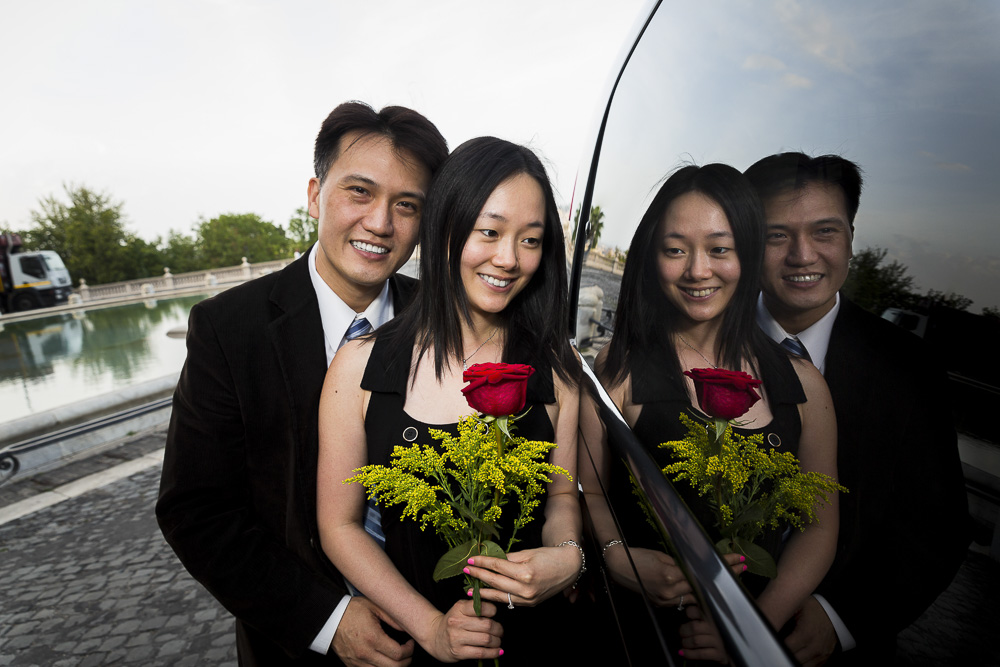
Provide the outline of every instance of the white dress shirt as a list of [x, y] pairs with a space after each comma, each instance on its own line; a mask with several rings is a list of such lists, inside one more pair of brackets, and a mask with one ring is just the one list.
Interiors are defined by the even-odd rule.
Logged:
[[[825, 362], [835, 319], [839, 311], [840, 301], [838, 292], [834, 307], [818, 321], [797, 335], [788, 334], [769, 312], [764, 304], [762, 295], [758, 297], [757, 312], [757, 323], [768, 336], [780, 344], [785, 338], [790, 337], [798, 340], [806, 350], [812, 362], [822, 374], [825, 370]], [[835, 629], [842, 651], [853, 649], [856, 643], [846, 625], [826, 599], [822, 595], [814, 594], [813, 596], [825, 610]]]
[[[316, 267], [318, 243], [313, 246], [308, 261], [311, 282], [317, 296], [326, 346], [326, 358], [328, 367], [336, 353], [346, 342], [346, 334], [353, 321], [364, 316], [375, 330], [393, 317], [394, 313], [391, 292], [387, 281], [378, 297], [361, 313], [357, 313], [340, 298], [326, 283], [319, 274]], [[327, 654], [341, 620], [351, 599], [351, 595], [345, 595], [340, 601], [330, 617], [312, 643], [309, 648], [318, 653]]]
[[825, 370], [825, 360], [834, 323], [839, 310], [840, 301], [838, 292], [833, 308], [814, 324], [796, 335], [788, 334], [769, 312], [764, 304], [762, 295], [758, 296], [757, 313], [757, 322], [761, 329], [771, 338], [780, 344], [785, 338], [792, 338], [798, 340], [803, 346], [807, 352], [811, 361], [822, 374]]

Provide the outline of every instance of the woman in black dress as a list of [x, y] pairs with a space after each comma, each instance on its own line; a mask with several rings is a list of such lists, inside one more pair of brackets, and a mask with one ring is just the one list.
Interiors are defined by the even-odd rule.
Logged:
[[[693, 381], [682, 374], [686, 369], [714, 367], [746, 372], [763, 381], [762, 398], [740, 419], [748, 423], [739, 434], [763, 433], [766, 443], [797, 455], [804, 471], [815, 471], [836, 477], [836, 427], [830, 394], [821, 375], [810, 363], [790, 356], [761, 333], [754, 318], [765, 242], [764, 209], [743, 175], [728, 165], [713, 164], [702, 167], [688, 166], [677, 171], [662, 186], [641, 221], [631, 243], [622, 282], [613, 339], [597, 358], [598, 372], [629, 425], [662, 466], [670, 462], [669, 454], [657, 445], [686, 437], [678, 415], [698, 412]], [[758, 586], [757, 604], [774, 628], [780, 630], [817, 586], [833, 561], [838, 531], [837, 499], [833, 494], [828, 505], [817, 507], [818, 523], [810, 524], [804, 532], [794, 531], [782, 549], [780, 533], [770, 534], [763, 545], [778, 557], [778, 576]], [[645, 582], [663, 589], [651, 594], [663, 604], [678, 605], [693, 591], [670, 556], [654, 550], [637, 549], [636, 562], [650, 565]], [[676, 486], [709, 531], [713, 524], [704, 502], [683, 482]], [[698, 646], [688, 638], [685, 642], [685, 658], [722, 658], [718, 649]], [[605, 550], [609, 565], [618, 556], [621, 549]]]
[[[434, 444], [427, 427], [454, 431], [458, 418], [474, 413], [461, 394], [463, 368], [485, 362], [529, 363], [536, 369], [528, 384], [529, 414], [517, 423], [517, 436], [557, 442], [548, 459], [575, 474], [578, 397], [575, 379], [579, 363], [568, 343], [564, 238], [544, 166], [530, 150], [495, 138], [485, 137], [466, 142], [452, 153], [432, 182], [420, 228], [421, 281], [413, 304], [369, 339], [350, 342], [335, 355], [321, 398], [318, 515], [323, 549], [339, 570], [419, 644], [414, 663], [494, 657], [518, 644], [518, 665], [563, 654], [564, 647], [543, 637], [552, 627], [526, 609], [496, 611], [498, 606], [531, 607], [573, 587], [582, 570], [581, 522], [575, 481], [555, 475], [535, 516], [506, 560], [477, 556], [469, 571], [491, 587], [483, 589], [483, 618], [477, 618], [459, 578], [432, 582], [433, 565], [448, 548], [431, 530], [420, 531], [412, 520], [400, 521], [398, 508], [383, 509], [384, 552], [363, 530], [364, 490], [360, 485], [341, 483], [366, 464], [387, 464], [394, 444]], [[565, 603], [552, 600], [545, 609]]]

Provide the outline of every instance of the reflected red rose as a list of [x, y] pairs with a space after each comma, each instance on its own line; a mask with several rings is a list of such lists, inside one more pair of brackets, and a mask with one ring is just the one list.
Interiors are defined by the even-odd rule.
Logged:
[[761, 386], [762, 382], [743, 372], [709, 368], [698, 368], [683, 373], [693, 379], [695, 385], [697, 398], [702, 411], [711, 417], [728, 420], [736, 419], [744, 414], [761, 398], [754, 388]]
[[526, 401], [527, 380], [535, 371], [530, 365], [520, 364], [492, 363], [474, 364], [463, 373], [463, 380], [469, 383], [461, 389], [470, 406], [481, 413], [497, 417], [512, 415], [522, 410]]

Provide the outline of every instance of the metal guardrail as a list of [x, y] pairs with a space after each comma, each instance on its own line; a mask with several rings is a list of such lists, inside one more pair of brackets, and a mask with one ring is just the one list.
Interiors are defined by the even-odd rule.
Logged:
[[21, 467], [19, 456], [31, 451], [55, 444], [65, 440], [92, 432], [117, 424], [169, 407], [172, 402], [172, 396], [166, 397], [79, 424], [41, 435], [4, 447], [0, 452], [0, 486], [4, 485], [16, 476]]

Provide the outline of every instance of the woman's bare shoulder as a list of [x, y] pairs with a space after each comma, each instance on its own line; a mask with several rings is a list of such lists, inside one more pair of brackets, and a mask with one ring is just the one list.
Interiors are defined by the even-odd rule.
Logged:
[[355, 340], [348, 342], [337, 351], [328, 370], [327, 381], [350, 381], [359, 385], [370, 357], [373, 345], [371, 340]]

